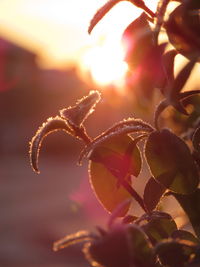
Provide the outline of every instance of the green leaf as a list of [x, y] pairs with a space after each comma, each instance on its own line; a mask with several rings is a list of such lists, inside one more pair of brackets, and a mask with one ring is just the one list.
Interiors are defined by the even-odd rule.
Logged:
[[161, 242], [156, 245], [155, 252], [158, 256], [161, 263], [165, 266], [175, 267], [180, 266], [186, 266], [187, 262], [188, 264], [192, 255], [195, 251], [195, 247], [193, 243], [188, 241], [175, 241], [170, 239]]
[[173, 193], [172, 194], [176, 199], [187, 215], [191, 223], [198, 238], [200, 238], [200, 189], [197, 189], [195, 192], [189, 195], [181, 195]]
[[183, 240], [187, 240], [192, 242], [196, 244], [200, 244], [200, 240], [193, 235], [192, 233], [185, 230], [176, 230], [172, 233], [171, 237], [174, 239]]
[[94, 109], [96, 105], [100, 100], [101, 99], [100, 94], [98, 91], [90, 91], [89, 95], [88, 95], [77, 101], [76, 105], [72, 107], [69, 107], [65, 109], [60, 110], [60, 113], [61, 117], [68, 121], [70, 125], [77, 127], [80, 127], [90, 114], [93, 113]]
[[146, 143], [145, 152], [147, 161], [151, 171], [153, 177], [156, 179], [167, 188], [174, 192], [181, 194], [190, 194], [195, 191], [199, 183], [199, 177], [197, 167], [192, 156], [188, 147], [184, 142], [184, 141], [168, 130], [164, 129], [161, 131], [155, 131], [151, 133]]
[[177, 230], [177, 227], [175, 222], [170, 215], [166, 216], [164, 217], [161, 212], [159, 217], [159, 212], [155, 213], [155, 212], [148, 218], [148, 222], [142, 226], [143, 229], [153, 244], [155, 244], [165, 238], [166, 238], [170, 237], [172, 233], [176, 230]]
[[[125, 179], [131, 185], [130, 175], [138, 176], [141, 169], [141, 160], [140, 153], [136, 145], [130, 137], [126, 136], [122, 136], [120, 137], [115, 137], [109, 140], [106, 140], [94, 149], [90, 157], [89, 168], [90, 179], [91, 185], [97, 197], [106, 210], [110, 212], [114, 211], [116, 207], [122, 203], [126, 200], [131, 198], [130, 194], [120, 185], [120, 180]], [[125, 214], [128, 210], [130, 203], [124, 208], [121, 216]]]
[[148, 211], [151, 211], [155, 209], [159, 203], [162, 196], [166, 190], [166, 189], [162, 184], [158, 183], [155, 179], [151, 177], [148, 181], [145, 187], [144, 191], [144, 195], [143, 200], [144, 198], [144, 203]]
[[74, 134], [72, 129], [70, 127], [65, 120], [57, 116], [58, 117], [50, 118], [46, 121], [48, 122], [43, 123], [41, 127], [39, 127], [39, 128], [35, 135], [32, 139], [30, 143], [30, 149], [29, 151], [31, 164], [34, 171], [38, 173], [39, 173], [38, 164], [38, 160], [40, 148], [43, 140], [47, 135], [55, 131], [62, 130], [66, 132], [71, 135], [73, 135]]

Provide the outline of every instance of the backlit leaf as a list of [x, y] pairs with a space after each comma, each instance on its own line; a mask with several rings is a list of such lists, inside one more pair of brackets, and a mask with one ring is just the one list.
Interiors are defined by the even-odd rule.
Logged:
[[30, 152], [29, 150], [30, 155], [30, 159], [32, 167], [34, 171], [39, 173], [38, 164], [38, 160], [40, 148], [43, 140], [47, 135], [55, 131], [62, 130], [66, 132], [71, 135], [73, 135], [73, 131], [69, 126], [65, 120], [57, 116], [57, 117], [48, 119], [47, 122], [43, 123], [41, 127], [39, 127], [39, 128], [35, 135], [32, 139], [30, 143]]
[[88, 29], [88, 33], [90, 34], [91, 33], [93, 29], [102, 18], [119, 2], [123, 0], [110, 0], [102, 6], [96, 13], [93, 17], [90, 23], [90, 25]]
[[147, 161], [151, 171], [153, 177], [156, 179], [167, 188], [174, 192], [181, 194], [190, 194], [195, 191], [199, 183], [199, 177], [197, 167], [195, 163], [188, 147], [184, 142], [184, 141], [168, 130], [164, 129], [161, 131], [156, 131], [150, 134], [146, 144], [145, 152]]
[[197, 189], [195, 192], [189, 195], [181, 195], [173, 193], [172, 194], [176, 199], [179, 203], [187, 215], [191, 223], [198, 238], [200, 238], [200, 189]]
[[155, 179], [151, 177], [148, 181], [145, 187], [144, 194], [144, 198], [143, 196], [145, 206], [147, 207], [148, 211], [151, 211], [155, 209], [159, 203], [162, 196], [166, 190], [166, 189], [162, 184], [158, 183]]
[[109, 140], [115, 138], [113, 137], [121, 136], [126, 134], [138, 132], [143, 133], [148, 133], [153, 131], [153, 128], [147, 123], [139, 119], [129, 118], [129, 119], [121, 121], [115, 124], [107, 130], [100, 135], [93, 139], [93, 141], [89, 144], [82, 150], [80, 154], [78, 163], [81, 164], [83, 158], [87, 156], [89, 152], [93, 150], [97, 147], [99, 146], [106, 141], [110, 142], [109, 141]]
[[[124, 179], [131, 184], [130, 175], [138, 176], [141, 168], [141, 160], [140, 153], [136, 145], [137, 144], [132, 145], [133, 141], [130, 137], [126, 136], [116, 137], [105, 141], [95, 148], [90, 157], [89, 167], [90, 181], [92, 187], [97, 197], [106, 210], [112, 212], [115, 208], [126, 200], [131, 198], [131, 195], [122, 187], [120, 183], [120, 179]], [[125, 214], [128, 210], [130, 203], [128, 203], [121, 214], [121, 216]], [[127, 151], [130, 153], [127, 156]]]
[[153, 45], [153, 34], [148, 21], [147, 19], [147, 15], [143, 12], [139, 17], [132, 22], [125, 30], [123, 34], [122, 39], [125, 49], [126, 53], [125, 57], [125, 61], [129, 64], [130, 67], [134, 68], [143, 61], [147, 54], [151, 49]]
[[90, 91], [89, 95], [86, 96], [77, 101], [76, 105], [72, 107], [69, 107], [65, 109], [60, 110], [60, 114], [62, 118], [66, 119], [69, 123], [70, 125], [78, 127], [82, 125], [82, 124], [87, 118], [93, 112], [96, 105], [100, 100], [100, 93], [97, 91]]

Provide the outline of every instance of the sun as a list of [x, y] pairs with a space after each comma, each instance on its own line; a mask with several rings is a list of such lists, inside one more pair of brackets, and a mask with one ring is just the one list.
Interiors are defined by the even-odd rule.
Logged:
[[101, 86], [115, 85], [116, 87], [120, 87], [124, 85], [124, 77], [128, 68], [127, 64], [124, 61], [124, 52], [123, 48], [121, 44], [118, 39], [115, 43], [113, 39], [108, 40], [104, 38], [100, 43], [95, 45], [86, 51], [83, 57], [83, 63], [85, 70], [89, 71], [94, 81]]
[[92, 33], [90, 37], [90, 42], [88, 46], [85, 50], [82, 57], [81, 62], [81, 68], [87, 72], [89, 72], [91, 77], [94, 82], [102, 88], [105, 88], [109, 86], [114, 86], [118, 89], [124, 88], [125, 84], [125, 77], [128, 70], [128, 66], [124, 59], [125, 55], [125, 51], [121, 41], [121, 37], [125, 28], [136, 18], [140, 15], [141, 11], [128, 2], [121, 2], [112, 9], [102, 20], [95, 28]]

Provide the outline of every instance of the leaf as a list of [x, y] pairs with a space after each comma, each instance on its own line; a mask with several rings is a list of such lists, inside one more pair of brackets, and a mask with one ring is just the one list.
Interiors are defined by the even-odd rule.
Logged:
[[154, 257], [152, 247], [145, 234], [141, 228], [133, 224], [133, 225], [128, 226], [127, 230], [128, 234], [129, 249], [132, 253], [131, 257], [133, 258], [133, 262], [134, 264], [133, 266], [153, 267], [154, 265]]
[[112, 9], [115, 5], [121, 1], [123, 0], [110, 0], [102, 6], [96, 13], [93, 17], [90, 23], [90, 25], [88, 29], [88, 33], [90, 34], [99, 21]]
[[129, 65], [132, 69], [136, 67], [145, 59], [147, 54], [151, 49], [153, 46], [153, 33], [151, 29], [145, 13], [142, 13], [139, 17], [132, 22], [125, 30], [122, 36], [122, 41], [124, 45], [126, 53], [125, 56], [125, 60]]
[[142, 227], [144, 231], [147, 235], [152, 243], [153, 244], [155, 244], [166, 238], [170, 237], [171, 235], [177, 228], [175, 221], [173, 220], [171, 216], [165, 217], [161, 215], [160, 217], [158, 212], [157, 216], [156, 214], [152, 214], [147, 223], [142, 225]]
[[176, 198], [176, 199], [187, 215], [191, 223], [196, 234], [199, 239], [200, 237], [200, 189], [197, 189], [196, 191], [189, 195], [181, 195], [174, 193], [171, 194]]
[[58, 117], [50, 118], [46, 121], [48, 122], [43, 123], [41, 127], [39, 127], [39, 128], [35, 135], [32, 139], [30, 143], [30, 148], [29, 152], [30, 156], [30, 160], [32, 167], [35, 172], [39, 173], [38, 164], [38, 160], [40, 148], [43, 140], [47, 135], [55, 131], [62, 130], [66, 132], [71, 135], [73, 135], [73, 131], [69, 126], [65, 120], [57, 116]]
[[186, 64], [178, 74], [175, 80], [174, 81], [172, 86], [170, 90], [170, 94], [169, 98], [172, 99], [176, 100], [178, 95], [183, 88], [187, 81], [191, 73], [196, 62], [196, 60], [191, 60]]
[[153, 128], [147, 123], [139, 119], [134, 119], [130, 118], [126, 120], [124, 120], [115, 124], [110, 128], [97, 137], [93, 139], [93, 141], [89, 144], [81, 151], [78, 162], [81, 166], [82, 160], [83, 158], [87, 156], [89, 152], [93, 150], [104, 142], [108, 140], [108, 141], [114, 137], [120, 136], [136, 132], [147, 133], [153, 131]]
[[155, 248], [155, 252], [158, 256], [160, 261], [163, 266], [169, 266], [173, 267], [180, 266], [188, 266], [187, 263], [189, 263], [190, 259], [192, 255], [195, 251], [195, 247], [193, 243], [192, 242], [176, 241], [170, 239], [161, 242], [157, 244]]
[[108, 233], [105, 237], [84, 246], [84, 252], [91, 265], [93, 266], [119, 267], [126, 266], [135, 266], [152, 267], [154, 258], [152, 248], [144, 233], [140, 228], [135, 225], [121, 225], [117, 227], [108, 232]]
[[89, 95], [82, 98], [83, 99], [78, 100], [75, 106], [60, 110], [60, 114], [62, 118], [67, 119], [70, 125], [78, 127], [80, 127], [90, 114], [93, 113], [94, 109], [96, 105], [100, 100], [101, 99], [100, 94], [98, 91], [90, 91]]
[[167, 129], [163, 129], [162, 131], [155, 131], [149, 135], [146, 145], [145, 151], [147, 162], [150, 168], [153, 177], [156, 179], [167, 188], [172, 191], [181, 194], [190, 194], [195, 191], [198, 185], [199, 181], [199, 177], [197, 167], [195, 163], [188, 147], [181, 139]]
[[192, 242], [196, 244], [199, 244], [200, 242], [200, 240], [193, 235], [192, 233], [185, 230], [175, 230], [171, 235], [172, 238], [174, 239], [183, 240], [187, 240]]
[[155, 179], [151, 177], [148, 181], [145, 187], [144, 191], [144, 195], [143, 200], [144, 198], [144, 203], [148, 211], [151, 211], [155, 209], [159, 203], [162, 196], [166, 190], [166, 189], [162, 184], [158, 183]]
[[159, 117], [162, 112], [170, 105], [168, 100], [166, 99], [165, 99], [161, 101], [157, 106], [155, 110], [154, 117], [154, 124], [156, 129], [159, 129], [158, 122]]
[[58, 251], [59, 250], [75, 244], [82, 242], [90, 241], [94, 239], [94, 237], [90, 232], [83, 230], [81, 231], [79, 231], [74, 234], [72, 234], [68, 235], [54, 243], [53, 245], [53, 249], [54, 251]]
[[[171, 85], [174, 80], [174, 64], [175, 58], [177, 54], [177, 51], [175, 50], [171, 50], [169, 51], [164, 54], [162, 59], [165, 71], [166, 71], [167, 81], [168, 83], [166, 84]], [[165, 96], [166, 94], [168, 92], [165, 92]]]
[[[131, 138], [127, 136], [121, 137], [115, 137], [110, 140], [106, 140], [96, 147], [92, 153], [90, 157], [89, 166], [90, 182], [93, 189], [98, 199], [105, 209], [112, 212], [122, 203], [131, 198], [131, 196], [120, 184], [120, 179], [125, 179], [130, 185], [130, 175], [138, 176], [141, 169], [141, 160], [140, 153], [136, 145], [133, 146], [131, 152], [129, 149], [133, 142]], [[120, 216], [125, 215], [128, 210], [130, 203], [128, 203], [123, 209]], [[127, 150], [129, 150], [129, 158], [126, 154]]]

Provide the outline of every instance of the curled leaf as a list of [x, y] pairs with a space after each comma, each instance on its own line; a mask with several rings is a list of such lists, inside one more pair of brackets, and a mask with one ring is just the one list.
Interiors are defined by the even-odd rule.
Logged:
[[124, 1], [122, 0], [110, 0], [102, 6], [96, 13], [93, 17], [91, 21], [88, 29], [88, 33], [90, 34], [99, 21], [112, 9], [115, 5], [121, 1]]
[[136, 132], [147, 133], [153, 132], [153, 128], [147, 123], [139, 119], [135, 119], [129, 118], [131, 119], [124, 120], [115, 124], [115, 125], [110, 128], [97, 137], [93, 139], [93, 141], [89, 144], [82, 150], [80, 154], [78, 163], [80, 164], [82, 163], [82, 159], [87, 156], [89, 152], [93, 150], [103, 142], [111, 139], [114, 137], [125, 135]]
[[89, 95], [82, 98], [83, 99], [78, 100], [75, 106], [66, 108], [67, 109], [62, 109], [60, 112], [61, 117], [65, 119], [73, 126], [80, 127], [90, 114], [93, 113], [94, 109], [96, 105], [99, 101], [101, 99], [100, 94], [98, 91], [90, 91]]
[[39, 128], [35, 135], [32, 139], [30, 143], [30, 152], [29, 150], [30, 155], [30, 159], [32, 167], [35, 172], [39, 173], [38, 164], [38, 160], [40, 148], [44, 137], [53, 132], [58, 130], [62, 130], [66, 132], [71, 135], [73, 135], [73, 131], [72, 130], [69, 126], [65, 120], [57, 116], [58, 117], [50, 118], [46, 121], [48, 122], [43, 123], [41, 127], [39, 127]]
[[195, 191], [199, 183], [199, 177], [197, 167], [189, 149], [185, 142], [178, 137], [167, 129], [163, 129], [161, 132], [156, 131], [151, 133], [147, 141], [145, 151], [147, 161], [151, 171], [153, 177], [156, 179], [167, 188], [174, 192], [181, 194], [190, 194]]
[[[140, 153], [136, 145], [132, 146], [133, 141], [130, 137], [126, 136], [118, 136], [110, 140], [106, 140], [94, 149], [90, 157], [89, 166], [90, 181], [92, 188], [96, 194], [97, 198], [104, 207], [104, 208], [110, 212], [112, 212], [118, 207], [120, 207], [120, 217], [126, 214], [130, 205], [129, 199], [131, 198], [130, 193], [120, 184], [123, 184], [123, 180], [130, 185], [131, 183], [130, 175], [138, 176], [141, 169], [141, 160]], [[127, 155], [127, 150], [129, 152]]]
[[148, 181], [145, 187], [144, 194], [144, 203], [148, 210], [149, 211], [151, 211], [155, 209], [159, 203], [162, 196], [166, 190], [166, 189], [162, 184], [158, 183], [155, 179], [151, 177]]
[[68, 235], [54, 243], [53, 246], [53, 250], [56, 251], [60, 250], [69, 246], [79, 243], [93, 240], [94, 239], [94, 235], [90, 234], [92, 233], [87, 231], [83, 230], [81, 231], [79, 231], [73, 234]]

